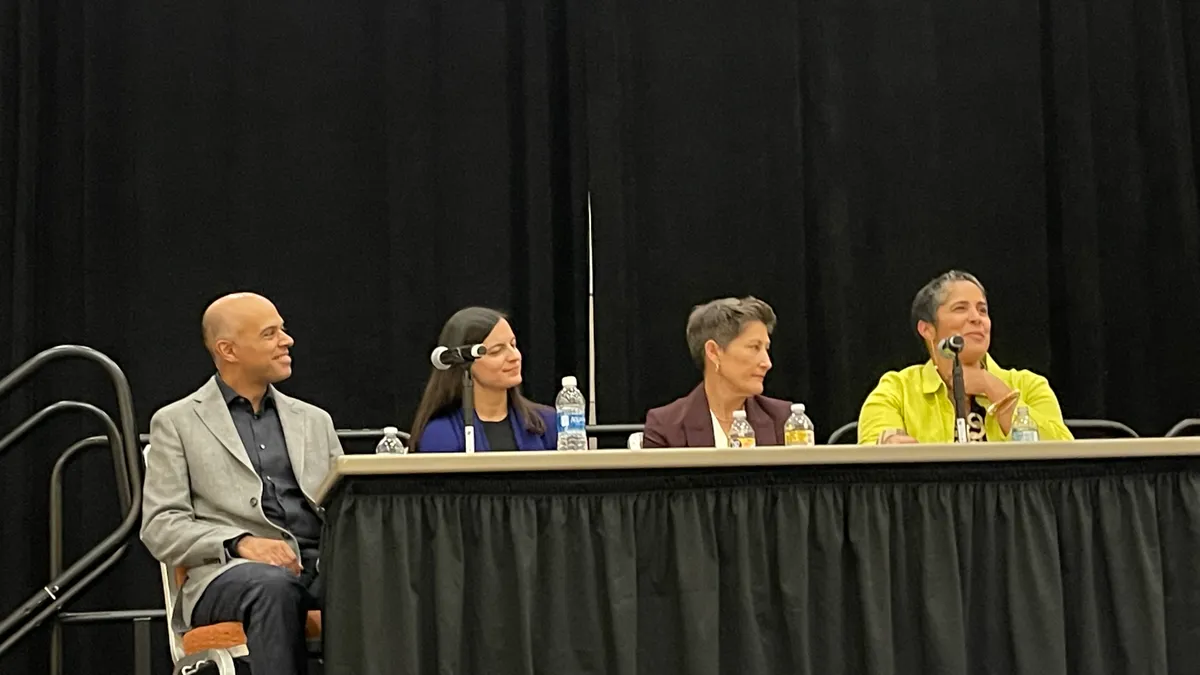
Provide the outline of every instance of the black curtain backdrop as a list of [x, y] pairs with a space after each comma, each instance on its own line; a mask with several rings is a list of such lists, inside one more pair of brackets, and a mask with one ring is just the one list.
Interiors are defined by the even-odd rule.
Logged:
[[1200, 407], [1195, 381], [1200, 313], [1200, 224], [1197, 219], [1192, 96], [1200, 96], [1196, 3], [1123, 0], [1106, 3], [967, 0], [712, 3], [597, 0], [588, 3], [588, 131], [595, 246], [599, 416], [630, 420], [685, 393], [699, 378], [683, 343], [686, 318], [692, 305], [721, 296], [753, 294], [770, 302], [779, 316], [767, 393], [807, 403], [821, 437], [856, 417], [860, 404], [883, 372], [917, 362], [923, 355], [908, 319], [912, 296], [931, 277], [954, 266], [975, 272], [989, 289], [994, 322], [993, 355], [1001, 365], [1033, 369], [1050, 377], [1068, 416], [1115, 418], [1155, 435]]
[[[528, 393], [549, 403], [563, 374], [585, 374], [587, 191], [594, 209], [600, 422], [640, 421], [646, 408], [684, 394], [696, 379], [681, 336], [689, 307], [714, 297], [752, 293], [772, 302], [780, 316], [768, 393], [808, 402], [822, 436], [850, 418], [881, 372], [918, 358], [906, 317], [911, 296], [923, 281], [952, 265], [972, 269], [992, 290], [997, 360], [1049, 374], [1070, 416], [1112, 416], [1154, 434], [1200, 407], [1193, 381], [1200, 281], [1192, 127], [1200, 30], [1194, 5], [1183, 2], [880, 2], [640, 3], [622, 0], [418, 2], [112, 3], [0, 0], [0, 336], [0, 374], [54, 343], [81, 342], [114, 356], [131, 378], [143, 430], [152, 411], [198, 387], [211, 369], [199, 345], [199, 312], [219, 293], [250, 288], [274, 298], [297, 337], [296, 374], [285, 390], [329, 409], [341, 427], [408, 425], [428, 369], [426, 356], [444, 319], [461, 305], [479, 303], [510, 310], [525, 354]], [[46, 581], [46, 483], [55, 453], [96, 426], [64, 420], [0, 458], [0, 614]], [[103, 452], [82, 459], [68, 480], [68, 560], [102, 537], [119, 516]], [[0, 405], [0, 432], [46, 402], [83, 395], [112, 406], [111, 393], [96, 374], [63, 366]], [[160, 603], [156, 570], [140, 548], [79, 607], [140, 607]], [[123, 628], [68, 629], [68, 670], [86, 675], [128, 661], [128, 630]], [[40, 672], [44, 642], [0, 662], [0, 672]]]

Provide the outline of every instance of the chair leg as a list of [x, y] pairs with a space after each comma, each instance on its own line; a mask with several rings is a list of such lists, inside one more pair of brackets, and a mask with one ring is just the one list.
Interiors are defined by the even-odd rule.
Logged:
[[236, 675], [234, 660], [228, 651], [223, 649], [214, 649], [199, 652], [186, 656], [175, 664], [173, 675], [199, 675], [204, 667], [210, 665], [216, 665], [218, 675]]
[[138, 619], [133, 622], [134, 638], [134, 675], [151, 675], [152, 670], [151, 661], [151, 646], [150, 623], [149, 619]]

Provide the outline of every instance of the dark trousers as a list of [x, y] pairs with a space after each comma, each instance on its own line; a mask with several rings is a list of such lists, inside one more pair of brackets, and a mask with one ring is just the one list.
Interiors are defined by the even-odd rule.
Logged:
[[307, 675], [307, 649], [304, 631], [307, 611], [322, 608], [321, 584], [316, 569], [316, 556], [304, 555], [302, 562], [305, 569], [299, 577], [285, 569], [257, 562], [244, 563], [233, 567], [218, 576], [205, 590], [193, 610], [192, 625], [200, 626], [229, 621], [241, 622], [247, 637], [250, 667], [254, 675]]

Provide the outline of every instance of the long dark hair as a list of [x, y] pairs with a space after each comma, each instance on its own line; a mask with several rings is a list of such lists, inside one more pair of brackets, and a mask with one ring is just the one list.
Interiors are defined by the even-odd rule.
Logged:
[[[431, 419], [450, 413], [462, 406], [463, 387], [461, 374], [457, 369], [443, 370], [432, 369], [414, 419], [411, 431], [411, 444], [418, 452], [422, 433]], [[456, 312], [445, 324], [438, 338], [438, 344], [451, 347], [463, 345], [482, 343], [501, 320], [507, 320], [507, 316], [499, 311], [482, 307], [467, 307]], [[545, 433], [545, 423], [541, 416], [535, 413], [537, 406], [522, 396], [519, 386], [508, 389], [508, 403], [516, 412], [527, 431], [539, 435]]]

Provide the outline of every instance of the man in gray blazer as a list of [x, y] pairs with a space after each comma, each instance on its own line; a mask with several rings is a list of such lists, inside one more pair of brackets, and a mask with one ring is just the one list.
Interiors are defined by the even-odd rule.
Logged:
[[312, 497], [342, 451], [330, 416], [319, 408], [281, 394], [273, 385], [291, 376], [291, 339], [275, 306], [262, 296], [243, 293], [220, 298], [206, 310], [202, 323], [205, 344], [213, 359], [218, 373], [193, 394], [159, 410], [152, 418], [150, 448], [147, 454], [141, 538], [158, 561], [189, 570], [171, 620], [176, 630], [226, 621], [242, 621], [247, 636], [250, 664], [255, 675], [304, 675], [307, 665], [304, 627], [307, 610], [320, 608], [321, 598], [317, 562], [323, 512]]

